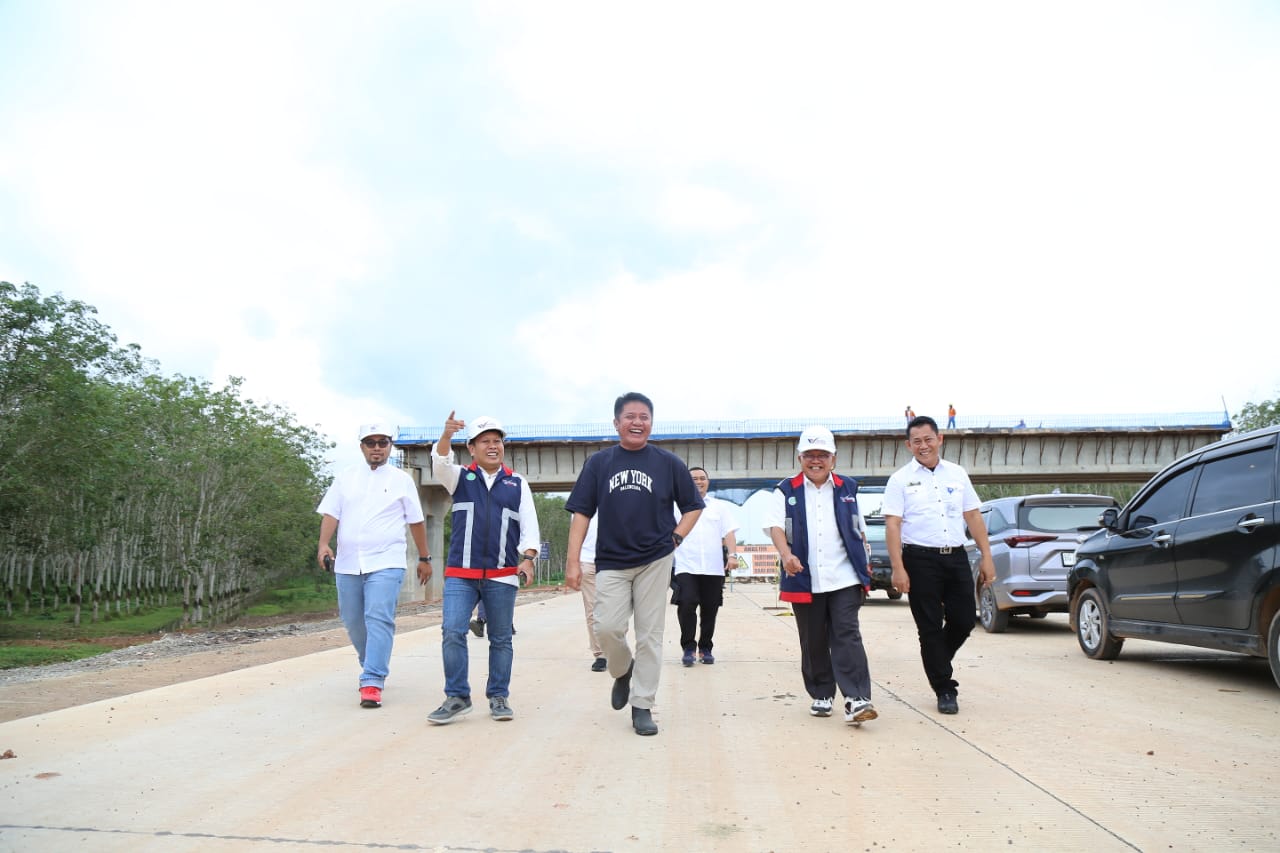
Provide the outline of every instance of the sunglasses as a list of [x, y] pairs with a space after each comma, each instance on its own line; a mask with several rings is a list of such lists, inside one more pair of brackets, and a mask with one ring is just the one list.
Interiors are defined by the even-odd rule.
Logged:
[[363, 445], [368, 448], [384, 448], [390, 445], [391, 441], [386, 438], [366, 438], [361, 441]]

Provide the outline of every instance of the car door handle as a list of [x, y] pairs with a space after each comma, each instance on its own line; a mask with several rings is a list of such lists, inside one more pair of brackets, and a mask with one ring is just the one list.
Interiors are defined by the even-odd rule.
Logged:
[[1173, 539], [1172, 534], [1162, 533], [1152, 539], [1153, 547], [1162, 548], [1166, 548], [1172, 543]]
[[1245, 533], [1252, 532], [1253, 529], [1263, 525], [1266, 521], [1263, 517], [1253, 517], [1244, 519], [1237, 523], [1236, 527]]

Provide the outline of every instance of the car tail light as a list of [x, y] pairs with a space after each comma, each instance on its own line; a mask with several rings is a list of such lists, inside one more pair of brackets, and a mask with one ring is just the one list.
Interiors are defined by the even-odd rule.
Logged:
[[1004, 543], [1011, 548], [1022, 547], [1027, 547], [1048, 542], [1056, 541], [1058, 537], [1055, 535], [1015, 535], [1003, 538]]

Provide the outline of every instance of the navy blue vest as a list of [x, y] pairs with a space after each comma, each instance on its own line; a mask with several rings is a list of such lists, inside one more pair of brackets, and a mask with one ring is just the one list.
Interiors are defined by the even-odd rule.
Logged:
[[504, 465], [495, 478], [491, 489], [486, 487], [483, 471], [474, 462], [461, 471], [453, 496], [451, 534], [446, 576], [476, 578], [510, 576], [516, 573], [521, 556], [518, 551], [520, 536], [519, 512], [522, 490], [520, 477]]
[[[785, 601], [807, 603], [812, 601], [812, 578], [809, 568], [807, 525], [805, 502], [804, 475], [799, 473], [793, 477], [779, 482], [777, 488], [783, 493], [786, 518], [786, 533], [791, 550], [805, 568], [794, 576], [781, 572], [780, 598]], [[857, 530], [856, 519], [858, 512], [856, 500], [857, 484], [855, 480], [840, 477], [833, 472], [831, 476], [834, 489], [833, 498], [837, 527], [859, 582], [869, 590], [870, 580], [864, 543]]]

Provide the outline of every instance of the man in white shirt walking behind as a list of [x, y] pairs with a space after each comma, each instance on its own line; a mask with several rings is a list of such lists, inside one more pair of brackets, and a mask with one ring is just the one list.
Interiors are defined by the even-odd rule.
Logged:
[[[697, 522], [675, 552], [675, 592], [683, 666], [693, 667], [695, 651], [703, 664], [714, 664], [714, 635], [718, 610], [722, 606], [725, 577], [730, 565], [736, 564], [736, 534], [738, 523], [728, 502], [708, 497], [710, 479], [705, 468], [695, 466], [688, 469], [705, 506]], [[700, 612], [700, 631], [695, 641], [695, 633], [699, 627]]]

